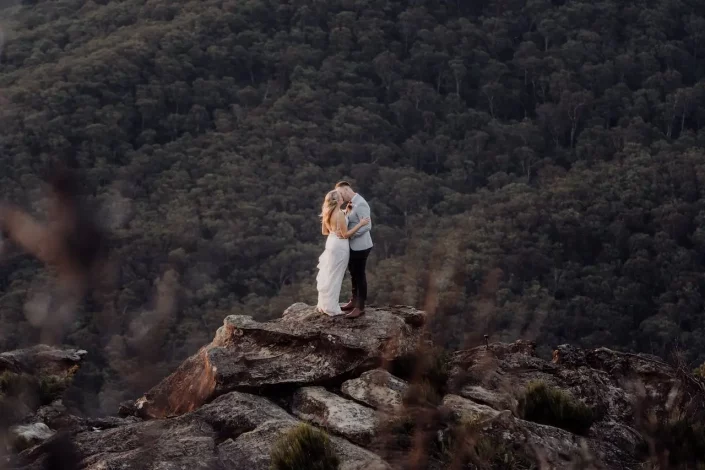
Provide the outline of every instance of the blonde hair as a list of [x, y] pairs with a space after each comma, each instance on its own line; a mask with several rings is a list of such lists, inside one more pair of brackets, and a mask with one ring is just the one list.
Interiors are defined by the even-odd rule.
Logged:
[[329, 234], [331, 230], [330, 222], [332, 217], [339, 205], [340, 200], [342, 196], [337, 190], [333, 190], [325, 195], [320, 216], [322, 219], [322, 233], [325, 235]]

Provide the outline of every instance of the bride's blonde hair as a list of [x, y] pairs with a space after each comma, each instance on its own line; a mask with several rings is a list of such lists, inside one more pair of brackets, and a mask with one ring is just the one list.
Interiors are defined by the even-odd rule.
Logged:
[[322, 219], [322, 233], [327, 236], [331, 231], [330, 221], [332, 216], [339, 205], [342, 196], [337, 190], [333, 190], [325, 195], [320, 216]]

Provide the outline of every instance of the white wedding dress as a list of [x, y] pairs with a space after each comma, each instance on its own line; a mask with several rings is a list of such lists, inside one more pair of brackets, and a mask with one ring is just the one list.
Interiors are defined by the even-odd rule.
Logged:
[[[319, 271], [316, 278], [318, 293], [318, 299], [317, 308], [330, 316], [342, 315], [344, 313], [341, 309], [339, 300], [342, 283], [345, 272], [347, 268], [350, 254], [349, 243], [349, 239], [341, 239], [337, 237], [335, 233], [330, 233], [327, 238], [324, 251], [319, 258], [318, 269]], [[346, 215], [344, 223], [348, 224], [348, 219]]]

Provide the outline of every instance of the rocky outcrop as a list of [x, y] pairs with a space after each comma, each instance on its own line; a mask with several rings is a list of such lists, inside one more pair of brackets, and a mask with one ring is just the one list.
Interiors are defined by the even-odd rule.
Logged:
[[[176, 418], [135, 422], [108, 429], [85, 429], [74, 433], [73, 442], [81, 459], [80, 467], [93, 470], [109, 468], [165, 469], [177, 469], [181, 468], [214, 470], [269, 469], [269, 452], [277, 436], [301, 422], [266, 398], [239, 392], [231, 392], [196, 410]], [[384, 464], [379, 457], [342, 439], [333, 438], [333, 442], [344, 468], [355, 469]], [[36, 464], [46, 458], [45, 443], [21, 455], [24, 460]]]
[[48, 376], [69, 377], [74, 373], [88, 352], [84, 350], [65, 348], [58, 348], [45, 345], [38, 345], [31, 348], [2, 353], [0, 355], [0, 373], [5, 372], [20, 374], [29, 374], [35, 376]]
[[519, 341], [511, 344], [494, 344], [456, 353], [452, 356], [450, 390], [464, 397], [500, 408], [515, 403], [515, 398], [531, 381], [540, 381], [568, 392], [596, 410], [601, 417], [600, 421], [627, 424], [633, 423], [645, 402], [641, 399], [648, 397], [654, 412], [662, 412], [665, 403], [682, 403], [692, 399], [693, 394], [704, 393], [698, 379], [691, 376], [686, 381], [678, 370], [663, 361], [652, 356], [618, 352], [604, 348], [593, 350], [581, 350], [565, 345], [557, 347], [553, 362], [546, 361], [536, 356], [533, 343]]
[[357, 371], [368, 369], [412, 353], [420, 342], [424, 313], [408, 307], [392, 307], [388, 309], [368, 309], [366, 315], [354, 321], [342, 318], [333, 318], [317, 313], [314, 308], [305, 304], [294, 304], [286, 310], [280, 319], [264, 323], [257, 322], [248, 316], [228, 316], [217, 333], [212, 343], [184, 362], [178, 370], [136, 401], [132, 407], [125, 407], [123, 412], [151, 418], [179, 415], [194, 409], [218, 395], [231, 390], [261, 390], [268, 387], [297, 386], [324, 383]]
[[492, 424], [493, 429], [502, 429], [505, 436], [518, 437], [507, 429], [520, 429], [525, 439], [532, 447], [543, 450], [544, 457], [550, 464], [559, 466], [565, 463], [565, 456], [587, 453], [599, 461], [607, 468], [635, 468], [643, 442], [643, 436], [639, 429], [640, 419], [646, 416], [665, 416], [669, 409], [689, 409], [705, 401], [705, 387], [701, 380], [652, 356], [619, 352], [605, 348], [582, 350], [566, 345], [557, 346], [552, 361], [546, 361], [536, 356], [534, 343], [518, 341], [510, 344], [493, 344], [455, 353], [451, 358], [449, 387], [452, 392], [476, 403], [486, 404], [497, 410], [507, 409], [516, 414], [516, 400], [526, 389], [529, 383], [539, 381], [564, 391], [586, 404], [593, 410], [596, 419], [587, 436], [579, 437], [562, 430], [512, 418], [498, 421]]
[[[123, 417], [88, 419], [70, 415], [60, 400], [33, 410], [13, 430], [19, 454], [13, 468], [33, 470], [70, 447], [75, 463], [62, 466], [68, 470], [121, 468], [156, 469], [269, 470], [271, 449], [280, 436], [304, 421], [326, 430], [345, 470], [407, 468], [423, 461], [423, 469], [459, 468], [453, 459], [482, 441], [483, 453], [495, 449], [502, 462], [510, 462], [510, 454], [517, 452], [535, 466], [542, 469], [591, 468], [630, 470], [644, 467], [644, 417], [665, 416], [675, 408], [690, 412], [705, 407], [705, 383], [686, 372], [652, 356], [622, 353], [607, 349], [581, 350], [565, 345], [557, 347], [551, 361], [536, 356], [534, 342], [496, 343], [451, 354], [449, 361], [425, 361], [438, 369], [423, 377], [423, 367], [406, 367], [422, 339], [424, 313], [407, 307], [369, 309], [366, 316], [353, 320], [320, 316], [308, 305], [294, 304], [279, 319], [263, 323], [244, 316], [228, 316], [212, 342], [182, 364], [177, 371], [123, 410]], [[590, 426], [578, 429], [528, 416], [520, 406], [528, 385], [538, 381], [591, 408]], [[84, 353], [39, 348], [1, 355], [4, 370], [58, 374], [76, 365]], [[394, 364], [394, 371], [415, 370], [413, 384], [381, 367]]]
[[34, 424], [31, 420], [33, 414], [40, 406], [48, 404], [60, 397], [70, 384], [73, 376], [78, 370], [83, 359], [87, 352], [83, 350], [38, 345], [34, 347], [0, 354], [0, 427], [6, 428], [13, 425], [22, 424]]
[[584, 454], [610, 469], [610, 464], [617, 465], [613, 468], [624, 468], [620, 466], [630, 460], [629, 455], [621, 451], [619, 445], [608, 440], [599, 440], [581, 437], [559, 428], [547, 426], [517, 418], [509, 410], [499, 411], [491, 407], [454, 395], [446, 395], [442, 404], [447, 407], [461, 420], [475, 424], [480, 435], [493, 437], [496, 441], [503, 442], [507, 445], [519, 445], [535, 453], [552, 468], [567, 468]]

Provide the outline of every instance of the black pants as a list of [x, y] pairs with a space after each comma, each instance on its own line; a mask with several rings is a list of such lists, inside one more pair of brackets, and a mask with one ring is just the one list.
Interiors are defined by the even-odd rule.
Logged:
[[367, 297], [366, 265], [367, 259], [372, 249], [372, 248], [358, 251], [350, 250], [350, 254], [348, 268], [351, 276], [352, 290], [352, 301], [355, 306], [361, 310], [364, 310]]

